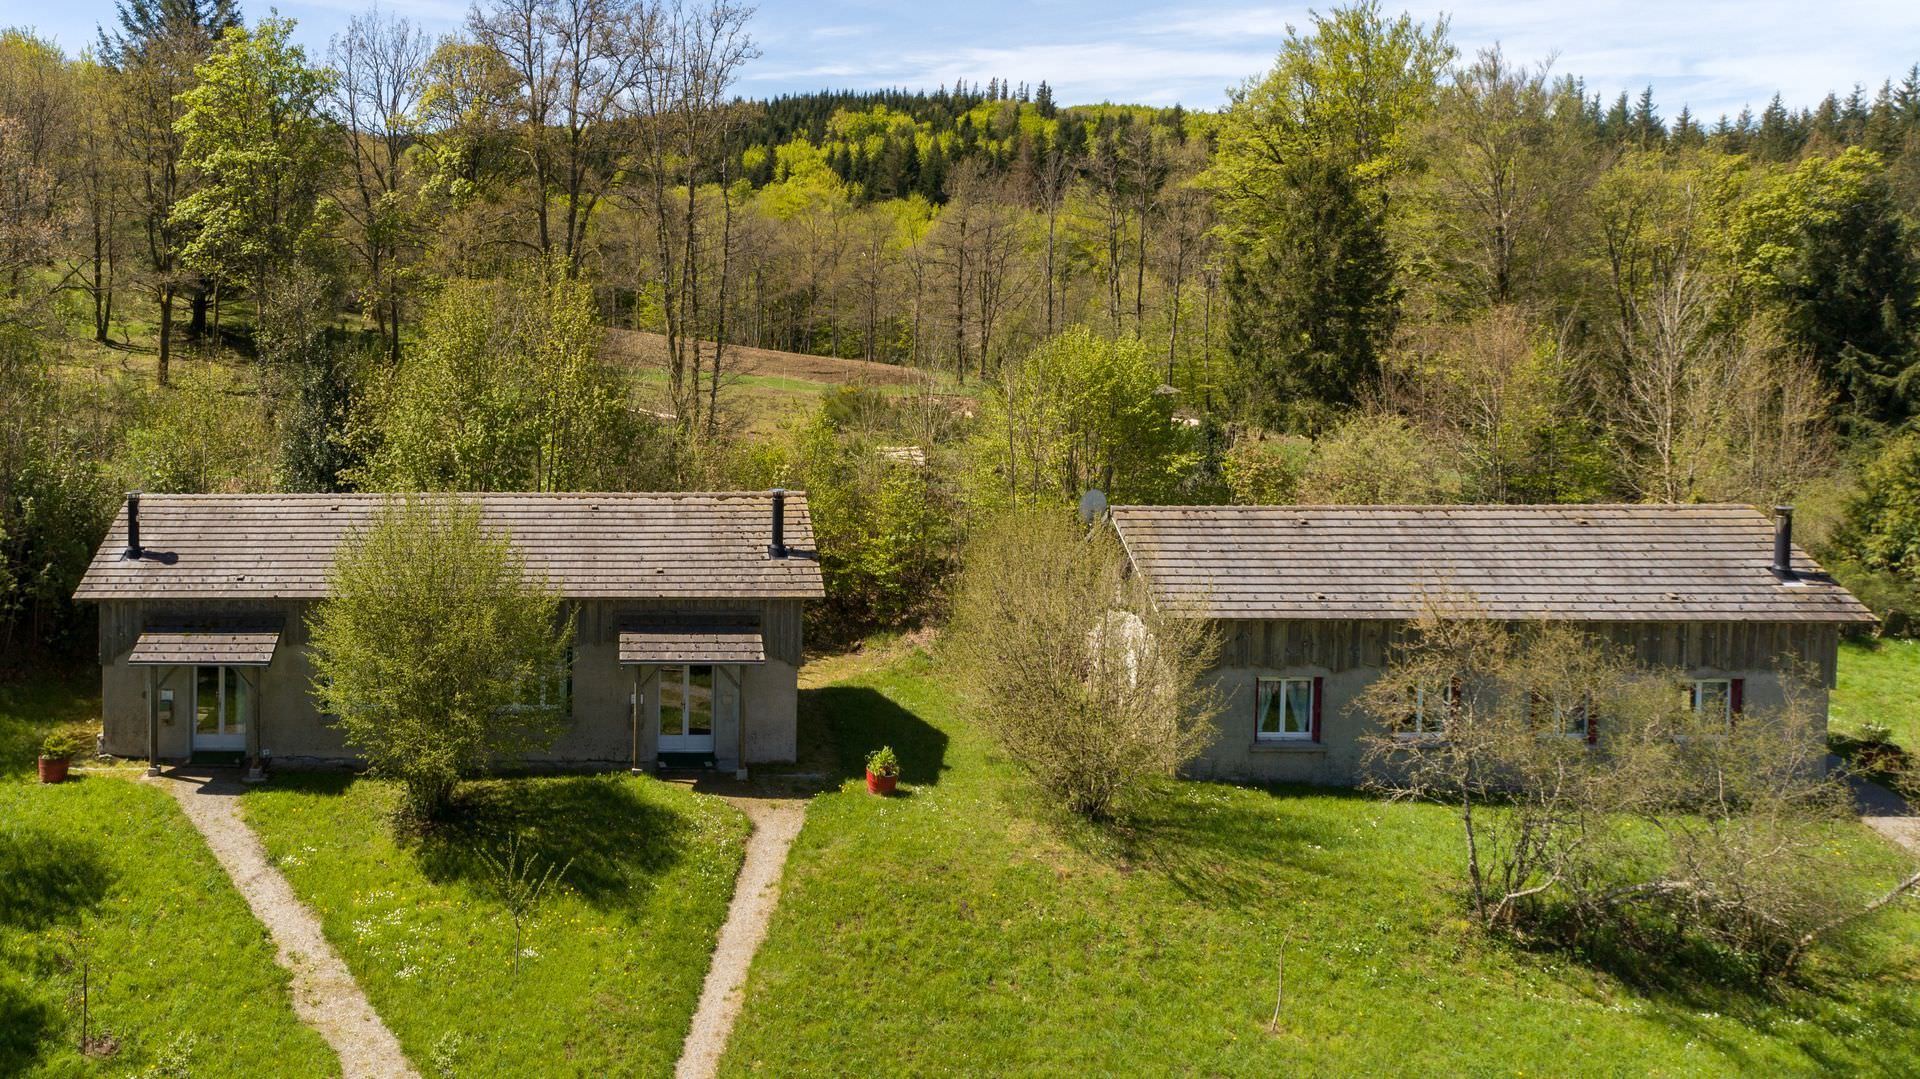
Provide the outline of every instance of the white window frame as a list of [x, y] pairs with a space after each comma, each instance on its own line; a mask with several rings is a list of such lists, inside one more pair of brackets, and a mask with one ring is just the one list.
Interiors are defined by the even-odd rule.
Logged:
[[[1411, 727], [1402, 727], [1394, 731], [1394, 738], [1407, 741], [1430, 741], [1443, 739], [1445, 735], [1445, 720], [1441, 719], [1430, 726], [1426, 713], [1427, 707], [1426, 686], [1414, 688], [1414, 698], [1410, 715]], [[1442, 689], [1442, 708], [1450, 710], [1458, 707], [1459, 687], [1451, 679]]]
[[[1311, 742], [1315, 740], [1313, 728], [1314, 681], [1313, 677], [1257, 677], [1255, 691], [1255, 742]], [[1302, 687], [1306, 697], [1306, 730], [1298, 732], [1284, 730], [1286, 718], [1290, 713], [1287, 700], [1296, 687]], [[1281, 731], [1264, 731], [1262, 725], [1266, 712], [1264, 696], [1270, 692], [1280, 694]]]
[[1707, 686], [1720, 686], [1721, 698], [1721, 711], [1720, 720], [1727, 728], [1731, 729], [1733, 717], [1733, 679], [1726, 677], [1718, 678], [1700, 678], [1692, 679], [1689, 684], [1689, 703], [1691, 711], [1697, 716], [1707, 717], [1708, 713], [1704, 705]]
[[524, 700], [506, 705], [503, 711], [509, 714], [526, 713], [558, 706], [563, 718], [570, 718], [575, 657], [573, 645], [569, 644], [565, 650], [560, 667], [535, 675], [531, 700]]

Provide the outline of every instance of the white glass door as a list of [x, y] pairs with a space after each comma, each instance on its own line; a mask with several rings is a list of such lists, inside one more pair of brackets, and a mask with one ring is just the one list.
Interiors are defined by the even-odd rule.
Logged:
[[709, 665], [661, 667], [659, 678], [659, 736], [658, 751], [664, 753], [711, 753], [714, 748], [713, 724], [714, 704], [714, 668]]
[[194, 667], [193, 750], [242, 751], [246, 747], [245, 720], [250, 710], [251, 689], [236, 668], [215, 666]]

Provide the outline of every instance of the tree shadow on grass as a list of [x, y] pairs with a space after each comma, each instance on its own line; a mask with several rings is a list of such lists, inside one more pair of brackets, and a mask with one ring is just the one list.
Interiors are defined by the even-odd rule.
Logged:
[[946, 768], [947, 734], [877, 690], [862, 686], [830, 686], [799, 691], [799, 733], [804, 759], [820, 761], [836, 783], [863, 776], [867, 755], [883, 746], [891, 746], [900, 760], [900, 782], [912, 786], [936, 786]]
[[[1863, 974], [1856, 955], [1837, 964], [1846, 973], [1802, 970], [1772, 985], [1750, 981], [1718, 984], [1707, 974], [1694, 972], [1691, 984], [1673, 976], [1674, 962], [1664, 957], [1654, 959], [1669, 972], [1655, 987], [1635, 982], [1635, 987], [1664, 1006], [1643, 1013], [1690, 1041], [1708, 1045], [1730, 1062], [1729, 1074], [1776, 1072], [1782, 1067], [1776, 1053], [1756, 1057], [1749, 1043], [1731, 1033], [1726, 1024], [1711, 1021], [1723, 1015], [1736, 1019], [1742, 1028], [1758, 1029], [1805, 1054], [1811, 1075], [1911, 1075], [1920, 1046], [1920, 998], [1909, 992], [1892, 991], [1891, 986], [1920, 984], [1920, 972], [1911, 961], [1892, 971]], [[1877, 996], [1869, 996], [1873, 986], [1882, 987]]]
[[491, 885], [491, 874], [482, 854], [499, 858], [511, 837], [520, 837], [519, 855], [538, 857], [536, 872], [565, 865], [564, 883], [596, 908], [629, 906], [652, 889], [660, 876], [686, 855], [688, 833], [698, 826], [688, 815], [641, 797], [627, 778], [616, 776], [578, 776], [555, 778], [508, 778], [477, 781], [463, 786], [451, 817], [432, 826], [413, 843], [415, 856], [424, 874], [437, 883], [460, 881], [483, 890]]
[[[1322, 817], [1288, 813], [1289, 787], [1250, 789], [1193, 781], [1162, 783], [1136, 801], [1125, 818], [1102, 828], [1123, 868], [1138, 864], [1159, 873], [1183, 893], [1211, 904], [1248, 908], [1269, 904], [1285, 890], [1282, 874], [1357, 879], [1365, 870], [1340, 854], [1353, 844], [1352, 837]], [[1312, 788], [1315, 799], [1350, 798], [1357, 803], [1371, 800], [1356, 792]]]
[[[0, 925], [28, 934], [75, 921], [102, 901], [114, 876], [95, 843], [84, 842], [34, 827], [15, 827], [0, 832]], [[63, 1020], [52, 1005], [0, 975], [0, 1075], [22, 1074], [39, 1057]], [[20, 973], [24, 966], [19, 955], [9, 958], [10, 974]]]
[[16, 828], [0, 833], [0, 923], [32, 932], [70, 920], [100, 902], [112, 881], [112, 873], [96, 845], [32, 828]]
[[42, 1051], [52, 1044], [60, 1018], [48, 1002], [38, 998], [0, 976], [0, 1075], [21, 1075], [40, 1058]]

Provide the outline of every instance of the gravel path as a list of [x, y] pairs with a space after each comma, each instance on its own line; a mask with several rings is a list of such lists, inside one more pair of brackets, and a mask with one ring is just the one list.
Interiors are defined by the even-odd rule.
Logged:
[[726, 919], [720, 931], [701, 995], [675, 1074], [677, 1079], [706, 1079], [714, 1075], [743, 1002], [745, 980], [754, 954], [765, 937], [779, 895], [780, 883], [787, 855], [804, 822], [806, 802], [800, 799], [733, 796], [725, 800], [747, 815], [753, 826]]
[[345, 966], [325, 940], [319, 919], [297, 899], [284, 877], [270, 865], [260, 841], [238, 816], [241, 784], [229, 778], [197, 779], [170, 775], [159, 780], [177, 800], [275, 943], [277, 962], [291, 973], [293, 1006], [300, 1020], [320, 1033], [337, 1054], [345, 1079], [403, 1076], [417, 1077], [396, 1039], [380, 1019]]

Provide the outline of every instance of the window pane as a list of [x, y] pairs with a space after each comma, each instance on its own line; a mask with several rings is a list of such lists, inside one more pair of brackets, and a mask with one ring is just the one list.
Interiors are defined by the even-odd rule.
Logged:
[[708, 735], [712, 733], [714, 674], [712, 666], [694, 666], [689, 669], [690, 688], [687, 703], [689, 733], [695, 735]]
[[1312, 684], [1311, 680], [1291, 680], [1287, 682], [1286, 732], [1294, 734], [1311, 734], [1311, 706]]
[[251, 713], [250, 703], [251, 691], [246, 680], [236, 668], [223, 668], [227, 686], [226, 699], [225, 734], [244, 734], [246, 723]]
[[219, 682], [220, 668], [207, 666], [196, 667], [195, 702], [195, 729], [198, 733], [215, 735], [219, 734]]
[[1564, 710], [1563, 717], [1565, 721], [1564, 729], [1567, 734], [1584, 736], [1587, 730], [1589, 703], [1583, 699], [1576, 702]]
[[1729, 685], [1725, 680], [1703, 680], [1695, 683], [1695, 710], [1705, 718], [1724, 718], [1728, 715], [1730, 698]]
[[685, 669], [681, 667], [662, 667], [659, 672], [660, 734], [667, 736], [679, 736], [684, 732]]
[[1279, 734], [1282, 729], [1281, 709], [1282, 699], [1281, 687], [1283, 683], [1277, 680], [1261, 679], [1257, 681], [1258, 705], [1258, 734]]

